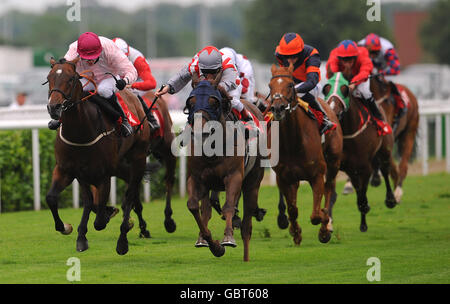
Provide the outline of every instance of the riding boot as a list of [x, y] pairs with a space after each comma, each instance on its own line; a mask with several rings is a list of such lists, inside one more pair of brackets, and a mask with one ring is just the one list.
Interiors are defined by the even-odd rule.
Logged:
[[145, 113], [147, 113], [147, 117], [148, 121], [151, 131], [155, 131], [159, 129], [160, 127], [159, 123], [158, 122], [154, 116], [151, 110], [150, 111], [147, 105], [144, 101], [141, 96], [138, 96], [139, 99], [144, 109]]
[[62, 123], [58, 120], [51, 119], [53, 120], [50, 120], [48, 124], [48, 128], [51, 130], [55, 130], [58, 129], [61, 124]]
[[371, 98], [367, 99], [364, 100], [364, 102], [367, 106], [372, 114], [378, 129], [379, 129], [379, 133], [380, 135], [384, 135], [388, 134], [392, 132], [392, 128], [390, 126], [384, 119], [373, 96]]
[[321, 112], [323, 116], [322, 124], [320, 127], [320, 135], [325, 134], [335, 129], [336, 128], [336, 124], [335, 123], [330, 121], [326, 113], [323, 109], [319, 102], [314, 98], [309, 101], [309, 105], [314, 109]]
[[121, 127], [122, 131], [122, 136], [127, 137], [133, 134], [133, 129], [129, 123], [125, 113], [117, 98], [117, 97], [114, 93], [108, 100], [113, 107], [118, 111], [122, 119]]

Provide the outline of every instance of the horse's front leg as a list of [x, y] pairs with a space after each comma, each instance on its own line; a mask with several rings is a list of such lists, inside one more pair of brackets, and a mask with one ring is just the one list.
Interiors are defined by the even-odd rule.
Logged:
[[201, 183], [196, 183], [192, 177], [190, 176], [187, 181], [187, 188], [188, 196], [187, 207], [194, 217], [199, 228], [200, 232], [200, 237], [204, 239], [207, 243], [207, 245], [214, 256], [219, 257], [223, 256], [225, 252], [225, 248], [216, 240], [213, 240], [211, 233], [203, 219], [200, 213], [199, 202], [201, 200], [208, 196], [208, 192]]
[[81, 195], [82, 200], [84, 205], [82, 218], [80, 223], [78, 227], [78, 235], [76, 245], [76, 250], [80, 252], [84, 251], [88, 249], [88, 241], [86, 237], [87, 230], [87, 224], [89, 219], [89, 215], [92, 209], [93, 203], [93, 197], [92, 192], [89, 185], [85, 183], [80, 183]]
[[297, 193], [299, 185], [298, 181], [293, 182], [289, 182], [281, 179], [279, 174], [277, 172], [277, 177], [276, 179], [279, 190], [286, 199], [287, 208], [290, 225], [290, 233], [293, 237], [294, 243], [299, 246], [303, 238], [301, 234], [302, 230], [297, 221], [298, 216], [297, 199]]
[[58, 210], [58, 206], [59, 194], [73, 181], [73, 177], [69, 176], [65, 174], [60, 170], [58, 166], [55, 166], [52, 177], [52, 184], [50, 189], [46, 196], [46, 201], [52, 213], [54, 219], [55, 225], [55, 229], [65, 235], [69, 234], [73, 231], [72, 225], [63, 223], [59, 215]]
[[225, 218], [226, 224], [224, 233], [224, 237], [221, 243], [223, 246], [227, 246], [236, 247], [237, 245], [235, 240], [233, 236], [233, 231], [232, 220], [235, 213], [236, 204], [240, 196], [243, 178], [242, 172], [237, 172], [233, 174], [226, 177], [224, 181], [225, 185], [226, 195], [226, 201], [222, 209], [222, 213]]
[[106, 205], [109, 198], [110, 190], [110, 177], [107, 177], [100, 183], [96, 186], [94, 193], [94, 204], [96, 208], [97, 212], [96, 214], [96, 218], [94, 222], [94, 228], [98, 231], [105, 229], [107, 224], [109, 221], [110, 217], [107, 212]]

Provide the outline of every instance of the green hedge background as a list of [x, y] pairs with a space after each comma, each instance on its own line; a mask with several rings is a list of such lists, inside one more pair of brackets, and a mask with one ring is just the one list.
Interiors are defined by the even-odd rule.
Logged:
[[[0, 131], [0, 190], [1, 212], [6, 212], [26, 210], [33, 210], [33, 178], [32, 155], [32, 145], [31, 130], [9, 130], [7, 131]], [[39, 129], [40, 179], [41, 209], [48, 208], [45, 197], [51, 185], [52, 172], [55, 164], [54, 149], [55, 132], [47, 129]], [[151, 198], [160, 198], [165, 196], [165, 187], [163, 178], [165, 173], [164, 166], [158, 172], [152, 175], [151, 180]], [[72, 207], [72, 186], [68, 186], [61, 194], [59, 204], [60, 208]], [[118, 179], [117, 182], [117, 203], [120, 204], [125, 193], [126, 183]], [[176, 170], [176, 185], [178, 182], [178, 170]], [[175, 184], [173, 191], [175, 194], [178, 189]], [[141, 199], [144, 200], [142, 189], [141, 191]]]

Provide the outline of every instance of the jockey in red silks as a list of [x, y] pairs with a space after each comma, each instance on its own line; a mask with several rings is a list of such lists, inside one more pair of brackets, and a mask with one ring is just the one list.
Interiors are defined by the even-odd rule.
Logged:
[[[142, 53], [138, 50], [134, 48], [129, 46], [127, 42], [121, 38], [114, 38], [113, 40], [115, 44], [119, 47], [128, 58], [137, 70], [138, 76], [137, 81], [126, 87], [130, 88], [141, 100], [143, 102], [142, 98], [147, 92], [152, 90], [156, 88], [157, 84], [156, 80], [152, 74], [149, 64]], [[151, 110], [147, 115], [150, 127], [153, 130], [159, 129], [160, 127]]]
[[[119, 90], [123, 90], [127, 85], [136, 81], [137, 77], [137, 72], [132, 64], [119, 48], [115, 45], [113, 41], [105, 37], [99, 36], [91, 32], [85, 32], [79, 36], [78, 40], [71, 44], [68, 51], [64, 57], [67, 61], [71, 61], [79, 57], [80, 59], [75, 66], [78, 73], [88, 70], [93, 73], [93, 79], [97, 85], [97, 91], [98, 95], [104, 98], [106, 102], [110, 103], [113, 107], [120, 115], [122, 119], [122, 133], [125, 137], [131, 135], [133, 131], [121, 106], [115, 94]], [[80, 80], [83, 86], [83, 91], [91, 91], [95, 89], [93, 84], [82, 78]], [[60, 122], [52, 120], [49, 124], [49, 129], [55, 129], [59, 127]], [[110, 75], [104, 73], [111, 73], [116, 75], [117, 81]]]
[[217, 75], [222, 70], [222, 76], [219, 85], [225, 89], [232, 99], [231, 104], [240, 114], [241, 117], [244, 121], [253, 122], [253, 117], [245, 108], [240, 99], [241, 92], [237, 89], [240, 82], [237, 70], [230, 57], [223, 53], [213, 46], [207, 46], [201, 50], [194, 56], [189, 64], [184, 67], [174, 76], [168, 80], [161, 90], [155, 93], [156, 96], [160, 96], [167, 93], [174, 94], [178, 92], [189, 83], [195, 73], [199, 78], [207, 74]]
[[[376, 70], [372, 73], [379, 73], [385, 76], [394, 76], [400, 74], [400, 64], [398, 55], [392, 43], [388, 40], [373, 33], [369, 33], [365, 38], [358, 42], [358, 45], [366, 47], [369, 52], [370, 57]], [[393, 86], [394, 90], [392, 92], [394, 96], [398, 113], [397, 113], [394, 125], [402, 115], [406, 113], [406, 105], [401, 95], [396, 86]]]
[[336, 128], [336, 124], [329, 120], [325, 111], [317, 100], [319, 90], [317, 86], [320, 80], [320, 64], [321, 64], [319, 52], [313, 46], [305, 45], [303, 40], [299, 34], [293, 32], [284, 34], [275, 50], [275, 56], [280, 66], [287, 67], [291, 64], [294, 66], [293, 77], [295, 84], [295, 90], [298, 96], [300, 97], [306, 102], [315, 110], [321, 112], [323, 116], [322, 124], [320, 127], [320, 134], [326, 134]]
[[353, 96], [361, 98], [370, 110], [379, 130], [382, 135], [392, 132], [390, 127], [383, 119], [383, 117], [376, 103], [370, 88], [370, 81], [369, 76], [373, 68], [373, 65], [366, 48], [357, 46], [355, 42], [351, 40], [343, 40], [336, 48], [332, 50], [326, 65], [327, 71], [327, 78], [331, 78], [334, 73], [339, 72], [349, 69], [351, 69], [352, 78], [349, 85], [350, 91], [353, 91]]

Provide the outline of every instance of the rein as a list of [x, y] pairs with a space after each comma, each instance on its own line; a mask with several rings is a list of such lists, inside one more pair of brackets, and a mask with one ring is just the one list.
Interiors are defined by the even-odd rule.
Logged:
[[[284, 110], [288, 110], [290, 114], [293, 110], [294, 112], [299, 104], [300, 103], [296, 103], [296, 105], [292, 107], [291, 106], [292, 101], [295, 101], [296, 92], [295, 91], [295, 87], [293, 84], [292, 87], [293, 95], [289, 98], [279, 93], [275, 93], [270, 99], [270, 103], [267, 107], [263, 114], [264, 117], [268, 112], [269, 112], [274, 100], [277, 99], [283, 99], [288, 103], [288, 107]], [[291, 79], [292, 81], [293, 79], [292, 75], [284, 74], [280, 74], [282, 75], [278, 75], [272, 76], [271, 80], [272, 80], [276, 78], [286, 77]], [[265, 98], [267, 99], [270, 95], [272, 93], [268, 93], [270, 94]]]

